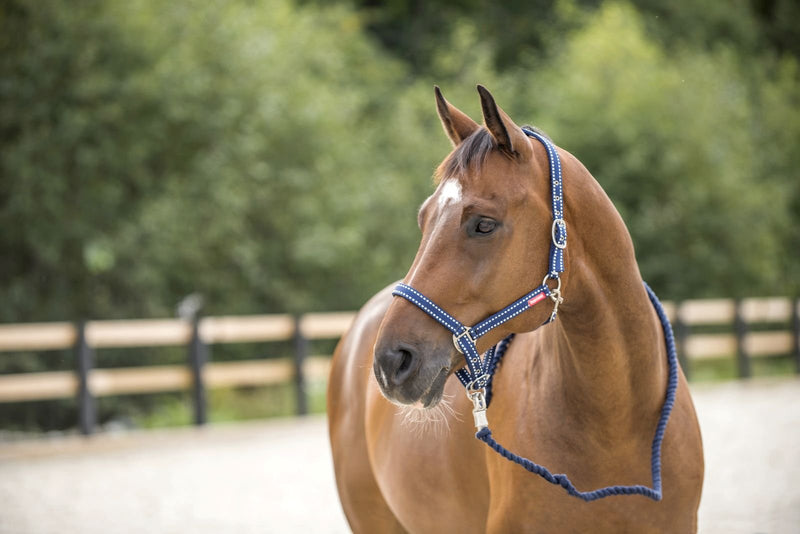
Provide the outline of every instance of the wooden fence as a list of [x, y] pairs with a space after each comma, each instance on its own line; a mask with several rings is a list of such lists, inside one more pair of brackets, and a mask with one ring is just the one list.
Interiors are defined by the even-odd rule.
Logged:
[[[159, 392], [192, 389], [195, 424], [204, 424], [207, 418], [206, 388], [264, 385], [292, 382], [296, 385], [298, 415], [307, 412], [305, 384], [308, 379], [325, 379], [330, 357], [308, 355], [310, 340], [336, 339], [347, 329], [355, 314], [351, 312], [335, 313], [312, 313], [299, 316], [279, 315], [207, 317], [192, 321], [173, 319], [44, 323], [0, 325], [0, 352], [42, 351], [75, 348], [77, 370], [0, 375], [0, 402], [10, 402], [77, 397], [79, 404], [79, 427], [84, 434], [92, 434], [96, 425], [95, 397], [122, 394]], [[800, 299], [778, 298], [752, 298], [736, 301], [728, 299], [706, 300], [689, 300], [678, 303], [665, 302], [665, 308], [673, 324], [682, 365], [688, 375], [688, 360], [736, 357], [740, 377], [751, 376], [751, 358], [775, 355], [792, 355], [800, 373]], [[96, 350], [109, 348], [187, 346], [188, 364], [122, 368], [94, 368], [94, 354]], [[294, 358], [217, 362], [208, 361], [208, 346], [216, 344], [294, 340]], [[707, 328], [725, 326], [728, 332], [707, 333]]]

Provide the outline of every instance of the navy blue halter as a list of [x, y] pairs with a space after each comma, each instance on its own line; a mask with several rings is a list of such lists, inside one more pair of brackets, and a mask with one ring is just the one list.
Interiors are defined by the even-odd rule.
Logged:
[[[639, 485], [629, 486], [610, 486], [587, 492], [578, 491], [564, 474], [553, 475], [545, 468], [507, 450], [494, 440], [488, 426], [486, 411], [491, 400], [493, 375], [515, 334], [510, 335], [493, 347], [481, 358], [477, 350], [476, 341], [488, 332], [549, 298], [554, 302], [554, 308], [546, 324], [556, 319], [559, 305], [562, 301], [560, 273], [564, 271], [564, 250], [567, 244], [567, 233], [563, 210], [563, 195], [561, 165], [556, 149], [547, 138], [532, 130], [523, 128], [525, 134], [540, 141], [547, 150], [550, 171], [553, 220], [552, 224], [548, 271], [541, 285], [516, 300], [504, 308], [471, 327], [464, 325], [427, 297], [407, 284], [397, 284], [392, 294], [406, 299], [428, 314], [453, 334], [454, 346], [465, 356], [466, 366], [455, 373], [465, 387], [467, 395], [473, 403], [473, 416], [477, 431], [475, 436], [503, 456], [553, 484], [560, 485], [571, 495], [586, 501], [591, 501], [613, 495], [641, 494], [657, 501], [662, 499], [660, 452], [664, 432], [674, 402], [677, 385], [677, 360], [671, 326], [656, 296], [645, 283], [645, 288], [662, 324], [668, 353], [669, 375], [666, 397], [653, 441], [651, 463], [654, 488]], [[551, 289], [547, 281], [555, 281], [557, 286]]]

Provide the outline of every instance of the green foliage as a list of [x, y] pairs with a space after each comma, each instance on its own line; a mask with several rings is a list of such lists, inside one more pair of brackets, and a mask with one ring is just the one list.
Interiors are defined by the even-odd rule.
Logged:
[[500, 102], [517, 120], [534, 122], [583, 162], [610, 195], [631, 230], [643, 275], [661, 295], [674, 299], [718, 296], [791, 295], [800, 292], [799, 232], [798, 155], [791, 147], [800, 142], [800, 118], [797, 61], [789, 56], [742, 57], [730, 42], [709, 47], [677, 46], [671, 50], [651, 35], [643, 15], [629, 4], [610, 2], [588, 13], [566, 3], [561, 5], [562, 13], [585, 22], [560, 40], [560, 48], [545, 59], [531, 55], [517, 67], [498, 72], [493, 66], [491, 48], [481, 37], [477, 24], [463, 23], [453, 30], [451, 43], [431, 59], [436, 71], [456, 81], [455, 92], [446, 87], [448, 97], [476, 117], [481, 112], [467, 107], [476, 100], [468, 81], [478, 79], [493, 89]]
[[[716, 10], [638, 5], [607, 3], [599, 7], [569, 2], [536, 6], [560, 44], [546, 56], [536, 56], [537, 44], [514, 40], [521, 53], [517, 67], [497, 70], [496, 55], [508, 45], [485, 29], [490, 20], [506, 20], [514, 9], [456, 4], [435, 15], [443, 31], [426, 58], [437, 79], [409, 82], [405, 64], [378, 50], [364, 34], [360, 16], [343, 7], [298, 7], [287, 0], [217, 3], [186, 1], [164, 6], [151, 0], [108, 3], [84, 0], [67, 8], [56, 2], [2, 4], [1, 72], [0, 224], [15, 230], [0, 234], [3, 321], [174, 314], [175, 303], [187, 293], [202, 292], [210, 313], [239, 313], [356, 307], [377, 289], [405, 272], [417, 240], [413, 212], [429, 190], [430, 172], [448, 150], [430, 103], [430, 81], [440, 82], [451, 99], [476, 117], [479, 113], [472, 87], [477, 80], [493, 88], [508, 111], [542, 125], [561, 145], [575, 152], [606, 188], [632, 229], [644, 273], [668, 296], [786, 292], [777, 280], [799, 278], [796, 258], [798, 197], [796, 151], [788, 150], [799, 138], [797, 62], [789, 56], [740, 56], [744, 43], [759, 41], [759, 26], [738, 7], [736, 21]], [[671, 41], [650, 35], [656, 10], [676, 28]], [[401, 2], [374, 9], [387, 19], [426, 7]], [[713, 46], [702, 35], [733, 36]], [[690, 18], [699, 30], [683, 27]]]
[[[0, 314], [5, 321], [169, 314], [180, 297], [196, 290], [205, 295], [211, 312], [239, 313], [355, 306], [403, 270], [396, 253], [410, 249], [415, 231], [407, 211], [429, 180], [436, 156], [417, 132], [431, 131], [436, 119], [403, 89], [403, 66], [378, 52], [361, 36], [358, 19], [343, 9], [301, 10], [282, 0], [257, 3], [182, 2], [165, 11], [159, 2], [111, 3], [81, 2], [67, 10], [54, 2], [26, 8], [14, 20], [3, 18], [6, 27], [22, 27], [26, 42], [9, 41], [3, 57], [4, 105], [2, 224], [17, 231], [4, 233], [2, 273], [11, 283], [2, 296], [8, 304]], [[381, 229], [394, 225], [392, 240]], [[394, 224], [397, 219], [409, 221], [405, 229]]]
[[781, 294], [785, 293], [783, 256], [784, 230], [790, 223], [788, 180], [782, 180], [768, 169], [768, 161], [785, 165], [791, 157], [784, 145], [764, 158], [763, 112], [785, 114], [792, 109], [766, 96], [773, 84], [752, 85], [747, 76], [750, 63], [740, 61], [734, 51], [721, 45], [710, 52], [682, 49], [669, 54], [647, 36], [639, 14], [628, 5], [610, 3], [599, 10], [588, 25], [573, 34], [550, 66], [536, 74], [536, 78], [519, 91], [534, 87], [531, 113], [557, 142], [574, 153], [598, 179], [618, 207], [634, 238], [641, 269], [657, 290], [673, 299], [725, 295]]

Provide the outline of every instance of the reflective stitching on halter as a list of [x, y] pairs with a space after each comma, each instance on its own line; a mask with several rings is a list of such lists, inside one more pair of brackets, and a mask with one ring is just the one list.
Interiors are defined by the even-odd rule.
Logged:
[[549, 293], [547, 286], [540, 286], [540, 287], [516, 301], [496, 314], [475, 325], [471, 330], [475, 333], [474, 338], [480, 337], [492, 329], [512, 319], [520, 314], [530, 308], [528, 301], [543, 292]]
[[[414, 304], [424, 311], [452, 333], [453, 335], [461, 336], [470, 329], [458, 321], [433, 302], [427, 297], [412, 287], [405, 284], [398, 284], [392, 294], [395, 296], [401, 296]], [[458, 343], [462, 350], [470, 372], [475, 373], [476, 369], [480, 368], [481, 360], [474, 343], [467, 342], [463, 337], [458, 337]]]
[[[563, 194], [561, 164], [560, 159], [554, 146], [545, 138], [532, 130], [522, 129], [528, 136], [536, 138], [545, 146], [550, 164], [551, 189], [553, 220], [563, 220]], [[559, 273], [564, 271], [563, 250], [551, 243], [549, 267], [551, 276], [556, 279]], [[562, 228], [559, 224], [558, 241], [566, 243], [566, 224]]]
[[[423, 300], [424, 303], [419, 302], [411, 297], [406, 295], [399, 295], [409, 300], [425, 311], [454, 334], [458, 334], [466, 327], [421, 293], [412, 287], [405, 284], [399, 284], [392, 295], [401, 287], [411, 292], [419, 299]], [[426, 304], [439, 313], [433, 313], [427, 309]]]

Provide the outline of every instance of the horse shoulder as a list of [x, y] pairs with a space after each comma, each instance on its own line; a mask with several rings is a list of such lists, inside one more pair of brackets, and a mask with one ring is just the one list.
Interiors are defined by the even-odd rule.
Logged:
[[[492, 487], [492, 502], [486, 532], [581, 532], [696, 533], [698, 508], [703, 475], [702, 447], [699, 428], [686, 381], [681, 372], [676, 403], [665, 434], [662, 450], [663, 501], [656, 502], [642, 496], [617, 496], [586, 503], [569, 495], [560, 487], [552, 484], [497, 455], [490, 456], [488, 463]], [[495, 377], [495, 399], [488, 410], [495, 438], [509, 448], [545, 466], [553, 472], [566, 472], [580, 490], [585, 491], [614, 484], [651, 486], [650, 460], [652, 436], [647, 432], [639, 441], [626, 440], [608, 451], [587, 440], [576, 421], [571, 422], [567, 413], [558, 409], [558, 397], [549, 396], [550, 387], [538, 382], [546, 373], [526, 375], [521, 360], [553, 352], [536, 332], [518, 336], [505, 358], [501, 369]], [[523, 384], [534, 384], [531, 390], [520, 391], [520, 377]], [[519, 398], [527, 398], [529, 403], [521, 403]]]

